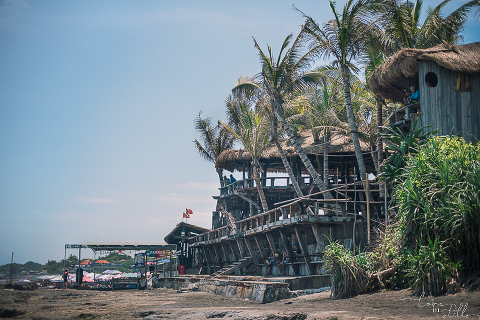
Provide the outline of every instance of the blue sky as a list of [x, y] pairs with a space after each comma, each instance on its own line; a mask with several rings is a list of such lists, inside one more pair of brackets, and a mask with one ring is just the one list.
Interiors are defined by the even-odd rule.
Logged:
[[[5, 0], [0, 3], [0, 264], [9, 263], [12, 250], [16, 262], [58, 260], [63, 258], [64, 244], [94, 241], [160, 241], [180, 222], [185, 208], [193, 208], [194, 214], [188, 222], [209, 228], [215, 203], [211, 196], [218, 194], [218, 179], [212, 163], [205, 162], [197, 155], [192, 142], [197, 137], [192, 123], [199, 111], [215, 119], [224, 118], [224, 100], [240, 75], [255, 75], [261, 66], [251, 36], [264, 48], [268, 42], [276, 53], [282, 41], [290, 33], [298, 33], [303, 18], [291, 8], [292, 2], [283, 0], [255, 1], [51, 1]], [[321, 22], [331, 19], [328, 1], [295, 1], [298, 8]], [[479, 41], [479, 20], [467, 23], [465, 42]], [[433, 5], [439, 1], [425, 1]]]

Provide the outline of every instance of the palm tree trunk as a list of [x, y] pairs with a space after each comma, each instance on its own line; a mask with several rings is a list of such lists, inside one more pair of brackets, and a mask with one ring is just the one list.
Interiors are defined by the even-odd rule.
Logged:
[[303, 194], [300, 188], [297, 180], [290, 165], [281, 145], [280, 144], [277, 137], [277, 128], [278, 124], [277, 119], [273, 118], [272, 121], [272, 138], [274, 141], [283, 164], [288, 174], [298, 198], [303, 196]]
[[253, 173], [254, 179], [256, 183], [256, 187], [259, 194], [260, 199], [262, 206], [263, 211], [265, 212], [269, 210], [268, 207], [268, 206], [263, 189], [262, 190], [261, 182], [258, 175], [258, 171], [261, 169], [255, 164], [254, 163]]
[[361, 180], [365, 179], [367, 174], [363, 156], [359, 140], [358, 135], [357, 127], [355, 121], [351, 101], [350, 86], [349, 71], [346, 65], [342, 64], [342, 72], [344, 91], [345, 100], [347, 115], [348, 120], [355, 152], [357, 162], [360, 172]]
[[289, 176], [295, 191], [297, 195], [297, 197], [303, 197], [303, 194], [300, 188], [297, 180], [290, 165], [282, 148], [277, 138], [274, 139], [283, 164]]
[[[383, 100], [380, 96], [376, 96], [377, 108], [377, 142], [376, 140], [377, 146], [377, 175], [381, 175], [381, 166], [383, 162], [384, 153], [383, 146], [383, 142], [381, 134], [382, 134], [383, 116]], [[385, 181], [381, 180], [379, 183], [380, 193], [380, 197], [382, 198], [386, 197], [384, 185]]]
[[328, 170], [329, 171], [328, 161], [329, 142], [329, 133], [328, 129], [325, 129], [324, 132], [324, 140], [323, 159], [324, 157], [323, 164], [323, 169], [324, 181], [328, 188], [329, 176]]
[[[302, 147], [301, 146], [292, 129], [282, 116], [280, 114], [277, 107], [274, 107], [275, 111], [275, 115], [280, 123], [283, 125], [286, 130], [292, 144], [293, 144], [294, 148], [305, 166], [310, 175], [314, 180], [315, 184], [318, 186], [321, 191], [326, 191], [327, 188], [322, 179], [318, 174], [311, 163]], [[325, 192], [323, 196], [327, 199], [333, 199], [333, 198], [330, 192]]]
[[216, 170], [219, 177], [220, 185], [221, 187], [225, 186], [223, 184], [223, 169], [221, 169], [217, 168]]

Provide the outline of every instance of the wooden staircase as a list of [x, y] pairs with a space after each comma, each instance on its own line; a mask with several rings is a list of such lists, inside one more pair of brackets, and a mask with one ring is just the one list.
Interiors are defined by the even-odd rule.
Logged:
[[233, 273], [237, 270], [250, 264], [254, 262], [253, 258], [249, 257], [247, 257], [239, 260], [219, 270], [212, 274], [212, 276], [216, 277], [216, 276], [232, 274]]

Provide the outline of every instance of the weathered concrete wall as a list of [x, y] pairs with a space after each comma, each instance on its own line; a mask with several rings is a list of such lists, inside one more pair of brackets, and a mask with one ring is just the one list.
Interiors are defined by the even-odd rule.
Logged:
[[272, 278], [264, 279], [260, 277], [230, 277], [222, 278], [191, 276], [160, 278], [157, 287], [172, 289], [179, 291], [195, 291], [206, 292], [224, 296], [229, 298], [248, 299], [262, 303], [266, 303], [297, 296], [299, 291], [317, 290], [326, 288], [330, 286], [330, 275], [315, 275], [304, 277], [294, 277]]
[[202, 278], [189, 277], [189, 278], [176, 277], [172, 278], [160, 278], [157, 287], [167, 288], [177, 290], [187, 290], [205, 292], [211, 293], [224, 296], [228, 298], [247, 299], [262, 303], [266, 303], [288, 298], [291, 296], [287, 283], [283, 282], [251, 281], [237, 281], [228, 279]]

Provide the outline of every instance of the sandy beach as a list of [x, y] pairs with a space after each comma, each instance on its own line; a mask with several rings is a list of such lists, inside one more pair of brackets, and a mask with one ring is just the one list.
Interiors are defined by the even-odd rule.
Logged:
[[445, 318], [452, 319], [459, 318], [480, 319], [480, 291], [466, 292], [438, 297], [425, 297], [421, 299], [411, 295], [410, 291], [406, 290], [380, 292], [339, 300], [331, 300], [329, 291], [265, 304], [244, 300], [224, 298], [218, 295], [199, 292], [180, 292], [170, 289], [107, 291], [93, 291], [69, 289], [63, 290], [41, 288], [33, 291], [17, 291], [6, 289], [0, 290], [0, 318], [31, 319], [169, 319], [328, 319], [432, 319]]

